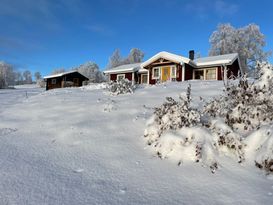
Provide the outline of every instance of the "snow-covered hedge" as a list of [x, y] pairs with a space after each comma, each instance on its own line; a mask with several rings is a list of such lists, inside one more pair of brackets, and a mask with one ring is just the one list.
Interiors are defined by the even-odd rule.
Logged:
[[191, 107], [190, 87], [188, 88], [186, 97], [180, 97], [179, 102], [170, 97], [160, 106], [155, 109], [154, 114], [148, 122], [144, 134], [147, 144], [152, 147], [155, 154], [161, 158], [167, 158], [175, 160], [179, 165], [185, 161], [202, 162], [202, 164], [209, 166], [213, 173], [217, 168], [220, 160], [218, 154], [223, 154], [235, 158], [240, 164], [246, 160], [250, 161], [258, 167], [269, 172], [273, 172], [273, 130], [272, 126], [273, 118], [273, 66], [267, 63], [257, 63], [257, 69], [261, 75], [257, 81], [249, 83], [245, 77], [241, 78], [237, 85], [233, 84], [226, 86], [223, 95], [208, 102], [202, 107], [198, 109]]
[[136, 88], [136, 85], [133, 85], [132, 82], [127, 79], [122, 79], [118, 81], [111, 81], [108, 83], [107, 84], [107, 90], [111, 91], [109, 92], [115, 95], [123, 94], [128, 93], [133, 93]]

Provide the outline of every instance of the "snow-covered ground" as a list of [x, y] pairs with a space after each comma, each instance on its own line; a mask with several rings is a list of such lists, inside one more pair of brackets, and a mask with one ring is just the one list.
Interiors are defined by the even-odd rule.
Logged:
[[[153, 107], [161, 105], [167, 95], [177, 99], [179, 94], [185, 93], [188, 83], [170, 83], [163, 85], [138, 88], [134, 94], [111, 96], [99, 86], [85, 88], [72, 88], [47, 91], [37, 88], [21, 88], [13, 90], [0, 90], [0, 204], [129, 204], [273, 204], [273, 179], [249, 163], [239, 164], [227, 157], [222, 161], [218, 171], [213, 174], [207, 168], [203, 168], [199, 163], [186, 163], [180, 166], [167, 160], [161, 160], [153, 155], [146, 146], [143, 137], [147, 119], [153, 114]], [[223, 87], [222, 82], [196, 81], [191, 81], [193, 101], [197, 107], [201, 96], [207, 99], [221, 94]]]

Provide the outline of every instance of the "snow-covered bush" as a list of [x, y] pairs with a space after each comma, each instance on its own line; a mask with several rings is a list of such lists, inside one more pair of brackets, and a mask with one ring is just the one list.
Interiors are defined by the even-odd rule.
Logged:
[[[191, 89], [189, 85], [187, 92], [187, 96], [179, 96], [179, 102], [170, 97], [167, 97], [165, 102], [159, 107], [155, 108], [154, 115], [150, 120], [144, 136], [147, 137], [147, 143], [149, 144], [153, 143], [156, 139], [160, 137], [163, 132], [167, 130], [176, 130], [183, 127], [191, 127], [197, 125], [200, 121], [200, 115], [198, 111], [190, 106], [191, 96], [190, 95]], [[157, 131], [156, 133], [154, 132], [155, 128]]]
[[203, 114], [207, 115], [210, 117], [216, 117], [216, 116], [224, 118], [226, 123], [234, 130], [236, 130], [242, 134], [246, 134], [251, 131], [258, 129], [262, 126], [272, 122], [273, 118], [273, 74], [273, 67], [267, 63], [258, 63], [260, 74], [260, 78], [255, 82], [249, 83], [245, 77], [242, 78], [237, 85], [232, 84], [226, 87], [224, 95], [207, 103], [204, 107]]
[[246, 147], [246, 155], [249, 161], [254, 161], [256, 166], [259, 168], [264, 170], [269, 173], [273, 173], [273, 128], [268, 126], [264, 126], [257, 130], [255, 131], [245, 139]]
[[176, 131], [168, 131], [162, 134], [160, 138], [152, 144], [154, 150], [158, 157], [162, 159], [166, 159], [167, 158], [173, 161], [179, 165], [183, 163], [190, 162], [201, 162], [204, 166], [208, 166], [213, 173], [218, 167], [217, 157], [218, 153], [215, 148], [214, 141], [209, 132], [206, 128], [200, 127], [184, 127]]
[[273, 66], [267, 63], [257, 63], [260, 78], [250, 84], [244, 76], [237, 85], [228, 83], [225, 88], [223, 95], [210, 101], [198, 110], [191, 107], [190, 87], [189, 85], [186, 98], [180, 97], [179, 101], [176, 101], [172, 98], [168, 97], [166, 102], [155, 109], [154, 114], [148, 122], [144, 134], [145, 139], [156, 155], [162, 159], [168, 158], [176, 161], [179, 165], [185, 161], [203, 162], [202, 163], [209, 166], [213, 173], [218, 167], [219, 159], [217, 156], [220, 153], [231, 157], [235, 157], [238, 162], [250, 161], [260, 168], [268, 172], [273, 172], [273, 78]]
[[108, 83], [107, 84], [107, 88], [112, 94], [116, 95], [128, 93], [133, 93], [136, 88], [136, 85], [133, 85], [132, 82], [127, 79], [122, 79], [118, 81], [111, 81]]
[[244, 161], [245, 160], [245, 156], [244, 149], [246, 145], [244, 144], [243, 139], [240, 134], [237, 133], [232, 130], [223, 120], [219, 119], [211, 120], [211, 124], [209, 128], [214, 139], [215, 147], [219, 152], [224, 153], [229, 156], [236, 156], [238, 162], [240, 163]]

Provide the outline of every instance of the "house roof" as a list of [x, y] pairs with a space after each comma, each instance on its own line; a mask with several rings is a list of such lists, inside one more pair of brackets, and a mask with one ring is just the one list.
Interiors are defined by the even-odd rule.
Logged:
[[161, 58], [163, 58], [167, 60], [169, 60], [173, 62], [180, 63], [185, 63], [189, 64], [191, 60], [188, 58], [178, 55], [174, 54], [164, 51], [163, 51], [161, 52], [160, 52], [155, 55], [146, 61], [141, 64], [141, 68], [143, 68], [157, 60]]
[[105, 74], [111, 74], [129, 72], [133, 72], [137, 71], [140, 73], [144, 73], [148, 71], [144, 68], [159, 59], [161, 58], [180, 64], [186, 63], [191, 65], [196, 68], [209, 66], [224, 65], [224, 64], [229, 65], [233, 63], [237, 58], [238, 60], [238, 54], [236, 53], [222, 55], [199, 58], [192, 60], [188, 58], [178, 55], [164, 51], [162, 51], [153, 56], [149, 59], [142, 63], [140, 63], [128, 64], [115, 67], [104, 71]]
[[108, 70], [102, 71], [106, 74], [110, 74], [124, 72], [134, 72], [139, 70], [140, 68], [141, 63], [136, 63], [132, 64], [127, 64], [115, 67]]
[[61, 77], [68, 74], [74, 73], [78, 73], [82, 75], [83, 76], [88, 79], [88, 78], [83, 75], [76, 70], [71, 70], [73, 71], [62, 72], [64, 73], [59, 73], [51, 75], [45, 76], [44, 79], [52, 78]]
[[229, 54], [214, 56], [204, 57], [202, 58], [198, 58], [193, 61], [194, 63], [197, 67], [206, 66], [220, 65], [225, 64], [231, 64], [238, 58], [238, 54], [236, 53], [231, 53], [233, 54]]

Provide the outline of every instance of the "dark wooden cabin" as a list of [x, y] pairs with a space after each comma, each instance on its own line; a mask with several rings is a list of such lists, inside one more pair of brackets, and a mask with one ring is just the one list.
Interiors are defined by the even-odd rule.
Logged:
[[88, 81], [89, 79], [77, 71], [67, 71], [69, 72], [60, 73], [48, 76], [43, 77], [46, 81], [46, 90], [55, 89], [55, 88], [74, 87], [78, 87], [82, 86], [84, 81]]

